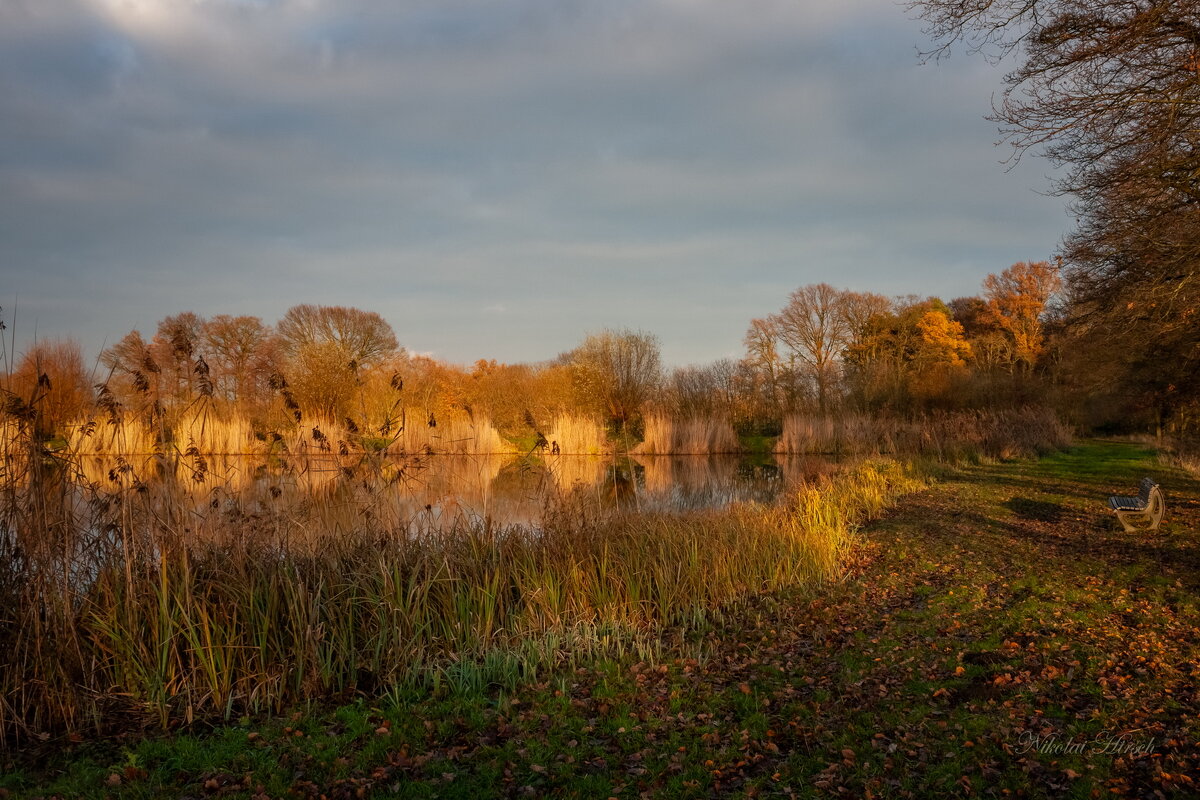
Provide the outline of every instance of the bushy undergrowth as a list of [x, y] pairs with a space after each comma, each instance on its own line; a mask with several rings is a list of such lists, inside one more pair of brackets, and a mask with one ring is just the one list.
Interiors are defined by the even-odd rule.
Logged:
[[1162, 443], [1160, 459], [1171, 465], [1180, 467], [1194, 475], [1200, 476], [1200, 440], [1193, 438], [1174, 438]]

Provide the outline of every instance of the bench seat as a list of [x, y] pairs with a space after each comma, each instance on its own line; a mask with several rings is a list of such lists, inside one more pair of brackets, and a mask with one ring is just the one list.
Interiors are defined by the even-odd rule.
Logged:
[[[1159, 485], [1151, 477], [1146, 477], [1140, 483], [1138, 496], [1111, 496], [1108, 500], [1109, 506], [1127, 532], [1135, 532], [1139, 530], [1157, 530], [1164, 514], [1165, 504]], [[1135, 522], [1148, 523], [1147, 527], [1139, 528], [1134, 525]]]

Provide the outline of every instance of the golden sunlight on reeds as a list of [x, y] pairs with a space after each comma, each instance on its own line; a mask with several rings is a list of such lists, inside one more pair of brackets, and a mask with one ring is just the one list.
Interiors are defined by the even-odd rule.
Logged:
[[560, 415], [554, 419], [545, 435], [551, 451], [559, 452], [574, 455], [596, 455], [608, 452], [610, 448], [607, 437], [602, 426], [595, 420], [589, 417], [574, 415]]
[[728, 454], [742, 452], [737, 435], [728, 421], [710, 417], [692, 417], [677, 419], [655, 414], [646, 417], [644, 439], [632, 452], [650, 454]]
[[[167, 452], [198, 453], [205, 456], [280, 453], [302, 454], [342, 453], [384, 449], [396, 454], [431, 453], [466, 455], [503, 454], [516, 452], [514, 446], [505, 440], [488, 420], [454, 416], [436, 420], [422, 411], [407, 411], [400, 417], [408, 422], [388, 436], [365, 436], [357, 430], [349, 430], [345, 422], [317, 419], [275, 430], [256, 430], [249, 420], [235, 415], [223, 418], [205, 408], [184, 411], [171, 420], [156, 420], [152, 422], [128, 416], [97, 420], [85, 420], [66, 425], [66, 448], [79, 455], [142, 455]], [[10, 436], [11, 432], [3, 428], [0, 435]]]
[[411, 411], [406, 414], [408, 422], [399, 434], [395, 444], [390, 446], [389, 451], [406, 453], [429, 452], [443, 454], [476, 455], [514, 453], [517, 449], [510, 443], [505, 441], [489, 421], [483, 419], [471, 420], [457, 416], [436, 420], [436, 425], [431, 425], [419, 412]]
[[[1006, 458], [1064, 443], [1067, 432], [1050, 413], [1023, 411], [931, 415], [911, 422], [871, 418], [789, 419], [774, 464], [743, 464], [734, 459], [604, 453], [610, 446], [599, 423], [585, 417], [558, 417], [545, 445], [521, 457], [491, 427], [458, 412], [403, 414], [389, 437], [364, 435], [353, 422], [313, 421], [278, 431], [255, 431], [235, 417], [222, 423], [201, 412], [155, 418], [154, 424], [113, 414], [62, 439], [38, 438], [35, 420], [12, 415], [0, 431], [0, 651], [0, 743], [60, 732], [103, 731], [114, 718], [152, 719], [160, 725], [281, 709], [345, 692], [401, 685], [421, 690], [500, 658], [512, 683], [548, 666], [629, 646], [653, 648], [664, 626], [695, 626], [749, 595], [837, 576], [857, 524], [923, 483], [909, 467], [878, 457], [838, 464], [801, 454], [813, 450], [853, 453], [900, 452], [943, 459]], [[727, 426], [703, 418], [693, 426], [650, 419], [645, 448], [721, 449], [732, 433]], [[786, 496], [777, 504], [736, 503], [733, 488], [743, 467], [750, 473], [769, 468]]]
[[1010, 458], [1038, 455], [1067, 445], [1071, 439], [1070, 430], [1048, 409], [1028, 407], [991, 411], [969, 411], [929, 414], [913, 419], [859, 415], [827, 416], [790, 415], [784, 419], [783, 431], [774, 448], [776, 454], [923, 454], [945, 460], [977, 458]]
[[[358, 687], [419, 684], [502, 652], [519, 675], [646, 635], [663, 625], [696, 624], [725, 604], [757, 592], [828, 578], [837, 573], [855, 525], [897, 495], [921, 484], [898, 464], [867, 464], [799, 492], [791, 503], [682, 514], [628, 514], [604, 510], [573, 492], [544, 511], [538, 527], [498, 525], [478, 516], [456, 516], [446, 528], [413, 528], [387, 488], [387, 476], [329, 470], [335, 477], [300, 487], [301, 474], [266, 482], [249, 495], [211, 484], [198, 499], [185, 472], [161, 474], [158, 481], [110, 479], [80, 483], [70, 463], [39, 463], [25, 479], [26, 492], [8, 491], [0, 549], [0, 596], [5, 612], [0, 641], [8, 656], [0, 667], [0, 732], [6, 739], [62, 730], [104, 729], [111, 715], [148, 717], [165, 726], [181, 720], [268, 711]], [[448, 475], [427, 480], [430, 499], [462, 477]], [[534, 473], [506, 478], [539, 480]], [[493, 470], [480, 462], [485, 479]]]

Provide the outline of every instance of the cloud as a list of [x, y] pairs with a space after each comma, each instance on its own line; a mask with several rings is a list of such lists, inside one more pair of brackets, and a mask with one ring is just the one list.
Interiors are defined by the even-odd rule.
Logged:
[[540, 358], [571, 346], [584, 331], [611, 324], [656, 330], [673, 357], [690, 360], [737, 351], [747, 319], [777, 308], [792, 287], [819, 280], [888, 292], [964, 294], [1013, 261], [1048, 256], [1065, 222], [1059, 201], [1037, 196], [1043, 165], [1003, 171], [985, 115], [1000, 73], [981, 62], [918, 67], [919, 31], [890, 1], [682, 0], [426, 0], [396, 3], [339, 0], [10, 0], [0, 3], [0, 267], [40, 326], [97, 341], [188, 307], [203, 313], [252, 313], [272, 320], [296, 302], [327, 302], [378, 309], [410, 343], [454, 357]]

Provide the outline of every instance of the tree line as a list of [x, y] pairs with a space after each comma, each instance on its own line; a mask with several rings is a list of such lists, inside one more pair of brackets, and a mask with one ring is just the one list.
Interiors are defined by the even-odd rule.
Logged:
[[[1059, 265], [1044, 261], [1019, 263], [984, 280], [981, 295], [949, 300], [848, 291], [823, 283], [797, 287], [778, 311], [749, 321], [742, 358], [670, 368], [663, 365], [657, 337], [643, 331], [604, 329], [546, 362], [510, 365], [484, 359], [463, 367], [407, 352], [379, 313], [338, 306], [298, 305], [272, 325], [252, 316], [200, 316], [189, 311], [163, 318], [148, 338], [135, 329], [100, 354], [100, 374], [86, 368], [78, 344], [65, 340], [42, 341], [30, 349], [6, 378], [8, 414], [36, 419], [43, 440], [64, 435], [63, 427], [120, 418], [140, 420], [169, 439], [172, 421], [198, 408], [216, 417], [245, 419], [261, 435], [294, 427], [333, 426], [368, 437], [386, 438], [405, 425], [437, 426], [441, 419], [483, 419], [512, 441], [531, 442], [559, 416], [597, 419], [614, 438], [638, 438], [646, 415], [727, 421], [742, 436], [778, 436], [788, 415], [836, 416], [851, 413], [905, 417], [936, 411], [1011, 407], [1056, 400], [1065, 413], [1078, 406], [1070, 383], [1071, 367], [1081, 356], [1070, 348]], [[1117, 404], [1104, 415], [1075, 421], [1085, 424], [1107, 422], [1127, 410]]]
[[1016, 158], [1028, 152], [1045, 156], [1058, 168], [1054, 191], [1070, 198], [1078, 223], [1061, 246], [1066, 293], [1063, 326], [1072, 358], [1064, 364], [1087, 412], [1102, 415], [1116, 408], [1132, 418], [1150, 418], [1157, 429], [1170, 424], [1194, 429], [1200, 383], [1200, 4], [1175, 0], [914, 0], [908, 5], [926, 24], [939, 58], [957, 47], [1012, 65], [993, 115]]
[[547, 414], [569, 411], [601, 416], [615, 431], [635, 427], [648, 408], [680, 416], [721, 415], [744, 431], [770, 431], [789, 412], [828, 414], [849, 410], [894, 414], [1038, 401], [1051, 403], [1083, 426], [1169, 427], [1194, 435], [1200, 401], [1200, 5], [1172, 0], [911, 0], [908, 9], [923, 19], [939, 59], [957, 46], [1014, 65], [992, 115], [1016, 157], [1034, 151], [1059, 166], [1054, 191], [1072, 198], [1078, 226], [1067, 235], [1054, 262], [1023, 263], [988, 278], [979, 297], [894, 299], [820, 284], [797, 288], [781, 309], [749, 323], [743, 358], [663, 371], [655, 337], [639, 331], [603, 331], [547, 363], [513, 366], [484, 360], [465, 368], [407, 354], [378, 314], [339, 307], [297, 306], [274, 326], [252, 317], [178, 315], [164, 319], [148, 341], [134, 331], [102, 355], [107, 378], [94, 382], [74, 344], [50, 340], [35, 345], [7, 375], [3, 400], [7, 416], [70, 419], [91, 405], [161, 418], [199, 401], [266, 425], [309, 418], [336, 419], [362, 426], [395, 410], [397, 386], [407, 386], [405, 401], [429, 415], [487, 413], [505, 431], [532, 429]]

